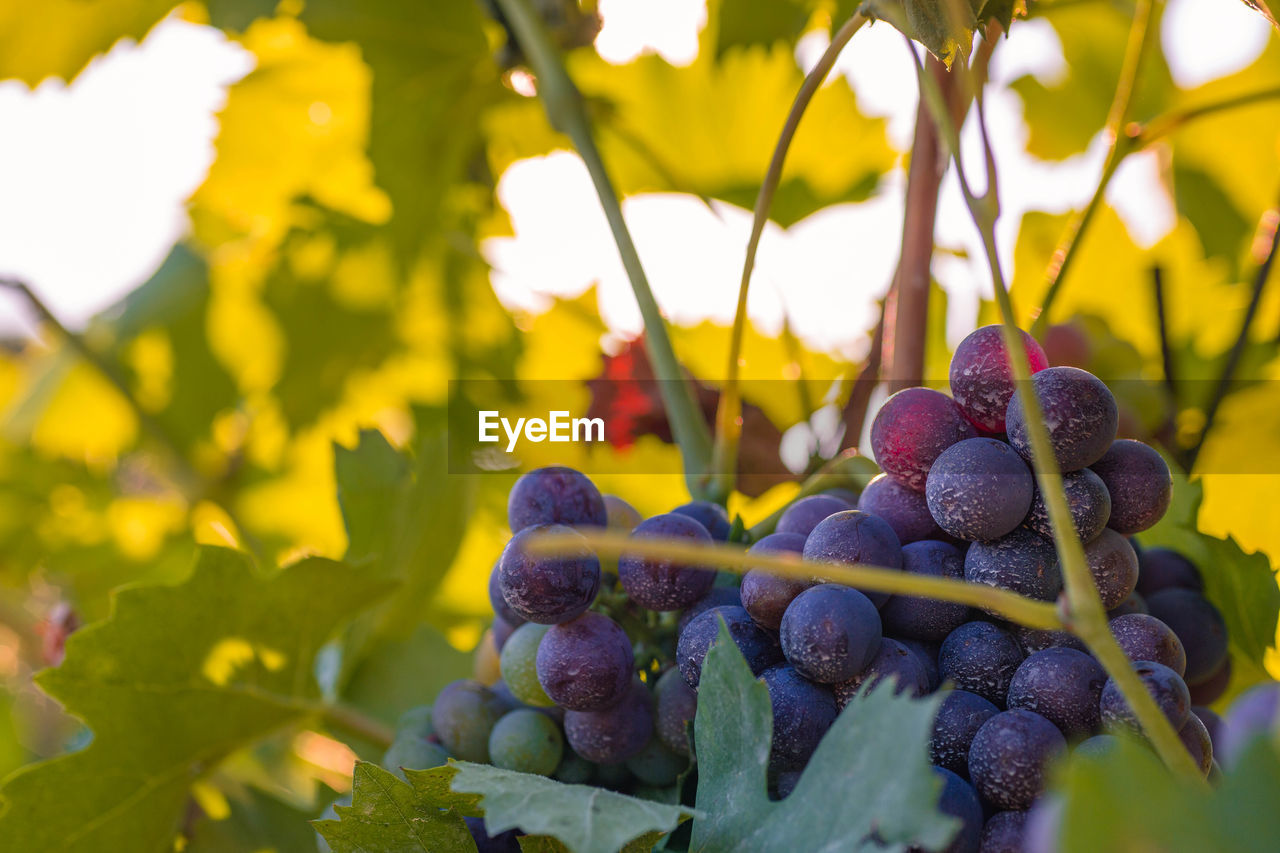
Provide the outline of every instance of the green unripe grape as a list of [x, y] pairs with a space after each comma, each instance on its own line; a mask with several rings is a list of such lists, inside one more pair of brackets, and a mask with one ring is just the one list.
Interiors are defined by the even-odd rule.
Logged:
[[400, 778], [405, 779], [403, 769], [420, 770], [441, 766], [447, 763], [448, 755], [441, 746], [407, 731], [401, 731], [387, 750], [380, 763], [382, 767]]
[[592, 778], [594, 774], [594, 764], [582, 758], [571, 750], [565, 749], [560, 764], [553, 775], [556, 780], [568, 784], [587, 784]]
[[399, 717], [396, 727], [398, 737], [401, 733], [410, 732], [424, 738], [435, 733], [432, 720], [432, 705], [421, 705], [407, 710]]
[[554, 704], [539, 682], [536, 667], [536, 657], [539, 646], [550, 625], [526, 623], [517, 628], [506, 642], [500, 657], [500, 666], [502, 677], [511, 693], [521, 702], [534, 707], [549, 707]]
[[547, 776], [555, 772], [560, 764], [564, 749], [563, 736], [554, 721], [544, 714], [531, 709], [521, 709], [509, 713], [500, 719], [493, 729], [489, 739], [490, 762], [495, 766], [509, 770]]
[[689, 759], [674, 752], [666, 747], [657, 737], [653, 737], [639, 753], [627, 760], [626, 766], [642, 783], [654, 787], [665, 788], [675, 784], [679, 775], [689, 766]]
[[488, 743], [491, 731], [506, 710], [501, 699], [487, 687], [472, 679], [462, 679], [446, 686], [438, 696], [432, 710], [433, 725], [444, 748], [454, 757], [471, 762], [484, 763], [489, 762]]

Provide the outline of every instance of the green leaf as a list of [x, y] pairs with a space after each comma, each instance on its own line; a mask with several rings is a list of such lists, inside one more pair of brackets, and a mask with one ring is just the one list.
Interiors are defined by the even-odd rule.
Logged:
[[927, 746], [940, 696], [918, 701], [893, 695], [894, 685], [886, 683], [853, 699], [827, 733], [792, 794], [781, 803], [768, 800], [766, 778], [772, 726], [771, 706], [766, 686], [754, 677], [722, 622], [719, 639], [708, 653], [699, 689], [695, 732], [699, 769], [697, 806], [708, 814], [694, 822], [690, 851], [883, 849], [885, 845], [916, 845], [933, 851], [944, 847], [955, 833], [956, 821], [936, 811], [941, 784], [928, 765]]
[[308, 814], [251, 787], [228, 796], [229, 814], [216, 819], [205, 815], [196, 822], [188, 845], [183, 853], [242, 853], [246, 851], [278, 851], [292, 853], [313, 853], [316, 849], [316, 833], [307, 822], [316, 812]]
[[308, 0], [300, 17], [314, 36], [331, 41], [356, 42], [373, 73], [369, 153], [378, 183], [390, 196], [393, 208], [392, 228], [401, 254], [411, 258], [420, 248], [425, 232], [440, 232], [443, 205], [476, 150], [483, 107], [502, 97], [502, 90], [483, 27], [484, 17], [476, 0], [435, 0], [431, 4], [405, 3], [395, 0], [369, 0], [356, 4], [340, 0]]
[[342, 620], [386, 591], [387, 585], [355, 574], [345, 565], [317, 558], [307, 559], [265, 578], [256, 573], [246, 555], [225, 548], [200, 548], [193, 575], [182, 585], [124, 588], [116, 596], [111, 618], [70, 635], [63, 664], [38, 676], [39, 685], [93, 730], [93, 741], [84, 750], [21, 770], [9, 779], [1, 792], [8, 806], [0, 820], [0, 836], [14, 850], [102, 851], [107, 850], [168, 851], [185, 810], [190, 783], [232, 751], [315, 713], [317, 688], [311, 675], [314, 655]]
[[[403, 712], [411, 708], [432, 703], [441, 688], [450, 682], [471, 676], [473, 671], [472, 656], [456, 650], [433, 626], [423, 624], [407, 639], [383, 638], [366, 647], [347, 674], [342, 696], [344, 702], [390, 725], [394, 724]], [[423, 661], [431, 661], [430, 667], [424, 668]]]
[[47, 0], [39, 3], [7, 3], [0, 6], [0, 79], [16, 78], [33, 87], [47, 77], [55, 76], [70, 82], [95, 55], [107, 52], [117, 41], [127, 38], [139, 40], [176, 5], [172, 0]]
[[[234, 406], [238, 399], [238, 389], [227, 370], [211, 351], [207, 331], [211, 292], [208, 269], [203, 259], [185, 246], [177, 245], [149, 280], [128, 295], [123, 301], [112, 329], [117, 337], [114, 356], [125, 363], [128, 346], [147, 334], [161, 336], [168, 353], [162, 404], [155, 406], [157, 419], [180, 446], [187, 449], [201, 439], [206, 439], [216, 415]], [[146, 393], [134, 392], [145, 405]], [[145, 378], [140, 384], [147, 387]]]
[[1239, 275], [1241, 257], [1252, 235], [1253, 225], [1213, 177], [1195, 166], [1178, 163], [1175, 156], [1173, 175], [1174, 198], [1177, 211], [1189, 220], [1199, 235], [1206, 257], [1219, 258], [1226, 264], [1229, 278], [1234, 279]]
[[886, 21], [908, 37], [922, 44], [949, 68], [957, 56], [967, 56], [972, 44], [974, 32], [979, 23], [978, 11], [980, 0], [973, 0], [959, 5], [969, 17], [963, 20], [952, 20], [948, 8], [948, 0], [868, 0], [863, 6], [863, 12], [873, 18]]
[[1054, 788], [1062, 799], [1057, 849], [1065, 853], [1126, 853], [1137, 850], [1158, 850], [1167, 853], [1262, 853], [1273, 850], [1280, 833], [1280, 812], [1270, 806], [1280, 798], [1280, 754], [1272, 744], [1260, 739], [1226, 775], [1221, 786], [1211, 790], [1169, 773], [1149, 749], [1125, 739], [1119, 749], [1102, 757], [1071, 760]]
[[[1105, 123], [1119, 78], [1132, 15], [1128, 4], [1088, 2], [1034, 5], [1035, 16], [1051, 22], [1061, 41], [1066, 71], [1059, 80], [1046, 84], [1029, 75], [1013, 81], [1010, 86], [1021, 96], [1029, 133], [1027, 151], [1040, 159], [1060, 160], [1083, 151]], [[1155, 115], [1167, 105], [1175, 90], [1158, 39], [1154, 39], [1146, 52], [1129, 114], [1136, 119]]]
[[780, 41], [792, 44], [801, 33], [810, 17], [812, 4], [803, 0], [723, 0], [719, 5], [716, 57], [721, 57], [732, 48], [759, 46], [770, 47]]
[[[630, 850], [632, 842], [643, 837], [650, 850], [660, 836], [674, 829], [684, 820], [696, 814], [691, 809], [648, 801], [585, 785], [567, 785], [548, 778], [465, 762], [456, 762], [449, 766], [456, 771], [451, 784], [452, 792], [479, 795], [487, 827], [492, 834], [517, 827], [527, 834], [552, 836], [574, 853], [612, 853], [621, 849]], [[416, 784], [423, 774], [410, 773], [408, 778]]]
[[335, 447], [335, 463], [340, 503], [350, 539], [347, 562], [364, 565], [373, 576], [397, 580], [399, 587], [385, 605], [353, 626], [352, 640], [348, 644], [348, 667], [358, 663], [364, 643], [382, 636], [405, 639], [415, 630], [455, 558], [473, 505], [474, 477], [451, 476], [444, 413], [420, 409], [416, 455], [412, 461], [393, 449], [378, 430], [364, 430], [355, 450]]
[[[1184, 489], [1189, 494], [1178, 513], [1172, 513], [1150, 530], [1141, 535], [1142, 544], [1168, 547], [1184, 555], [1199, 567], [1205, 584], [1205, 595], [1220, 609], [1227, 627], [1233, 669], [1229, 695], [1233, 696], [1257, 682], [1269, 679], [1264, 662], [1269, 652], [1273, 655], [1276, 641], [1277, 622], [1280, 617], [1280, 587], [1268, 556], [1260, 552], [1246, 553], [1232, 536], [1222, 539], [1199, 532], [1194, 525], [1203, 496], [1203, 488], [1199, 480], [1186, 485]], [[1195, 507], [1191, 524], [1180, 523], [1176, 516], [1186, 516], [1188, 502]]]
[[358, 762], [355, 768], [352, 806], [337, 806], [338, 820], [317, 821], [313, 824], [335, 853], [397, 853], [419, 850], [434, 853], [476, 851], [476, 846], [461, 816], [450, 811], [443, 811], [436, 805], [420, 797], [410, 786], [371, 762]]

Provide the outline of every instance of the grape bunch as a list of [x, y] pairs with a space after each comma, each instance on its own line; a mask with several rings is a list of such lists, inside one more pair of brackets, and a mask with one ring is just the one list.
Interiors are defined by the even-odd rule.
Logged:
[[[950, 368], [951, 396], [920, 386], [891, 395], [873, 419], [869, 442], [881, 472], [858, 494], [836, 489], [796, 499], [777, 519], [774, 531], [752, 543], [719, 505], [699, 500], [646, 519], [620, 497], [603, 495], [585, 475], [564, 467], [541, 468], [520, 476], [509, 494], [508, 517], [512, 535], [491, 573], [489, 587], [501, 679], [489, 685], [470, 679], [447, 685], [430, 708], [409, 713], [383, 763], [390, 769], [436, 766], [449, 757], [647, 796], [676, 785], [693, 767], [691, 734], [704, 662], [722, 627], [768, 691], [774, 723], [767, 773], [772, 796], [786, 798], [825, 734], [859, 690], [887, 681], [896, 692], [917, 697], [943, 690], [929, 755], [942, 784], [941, 808], [965, 824], [951, 850], [1017, 849], [1051, 762], [1072, 749], [1087, 754], [1109, 750], [1117, 737], [1141, 736], [1133, 713], [1102, 667], [1072, 634], [1023, 628], [962, 604], [856, 588], [815, 577], [801, 581], [754, 567], [739, 578], [696, 563], [627, 554], [603, 563], [584, 540], [554, 557], [530, 553], [526, 545], [536, 534], [604, 528], [628, 532], [631, 538], [707, 546], [734, 538], [752, 554], [793, 554], [824, 563], [870, 565], [905, 573], [985, 584], [1051, 603], [1064, 589], [1052, 528], [1032, 470], [1030, 439], [999, 326], [975, 330], [958, 348]], [[1117, 404], [1104, 383], [1077, 367], [1049, 367], [1039, 344], [1024, 334], [1032, 392], [1040, 404], [1070, 510], [1071, 535], [1079, 538], [1115, 638], [1207, 777], [1222, 724], [1205, 706], [1223, 695], [1230, 678], [1225, 621], [1203, 592], [1202, 571], [1182, 555], [1160, 547], [1139, 548], [1134, 537], [1157, 523], [1170, 504], [1173, 480], [1161, 455], [1140, 442], [1117, 438]], [[519, 849], [513, 836], [485, 839], [481, 850]]]

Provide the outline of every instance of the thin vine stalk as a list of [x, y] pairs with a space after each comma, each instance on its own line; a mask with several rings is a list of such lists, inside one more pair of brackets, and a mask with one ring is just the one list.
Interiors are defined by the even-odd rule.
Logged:
[[710, 492], [720, 500], [726, 499], [734, 484], [742, 426], [742, 413], [739, 380], [745, 331], [749, 288], [759, 246], [776, 190], [780, 183], [786, 157], [804, 114], [843, 49], [867, 20], [861, 13], [855, 13], [837, 32], [826, 50], [805, 78], [793, 102], [776, 144], [765, 176], [756, 199], [751, 232], [747, 244], [731, 335], [726, 380], [719, 399], [712, 462], [713, 480]]
[[681, 450], [686, 479], [692, 492], [702, 494], [711, 459], [712, 438], [690, 380], [685, 375], [675, 355], [666, 326], [626, 224], [617, 193], [597, 147], [580, 92], [569, 77], [542, 22], [528, 0], [497, 0], [536, 76], [538, 91], [552, 124], [570, 138], [586, 166], [604, 212], [641, 313], [645, 329], [647, 351], [658, 379], [659, 389], [674, 437]]
[[1054, 605], [991, 586], [952, 579], [915, 574], [877, 566], [806, 560], [794, 554], [749, 553], [744, 549], [730, 545], [698, 545], [679, 540], [633, 539], [626, 533], [584, 529], [574, 534], [548, 533], [531, 537], [525, 547], [533, 555], [556, 555], [581, 550], [584, 541], [599, 553], [610, 556], [633, 555], [646, 558], [678, 561], [686, 564], [712, 567], [741, 574], [757, 569], [782, 577], [805, 581], [816, 579], [892, 594], [917, 596], [969, 605], [1021, 624], [1044, 630], [1059, 630], [1063, 624]]
[[1162, 761], [1171, 769], [1190, 778], [1203, 778], [1171, 724], [1145, 687], [1111, 633], [1105, 610], [1090, 571], [1083, 547], [1076, 533], [1039, 401], [1031, 391], [1031, 377], [1027, 355], [999, 259], [995, 235], [997, 204], [973, 192], [961, 157], [958, 131], [947, 112], [938, 86], [914, 58], [922, 96], [927, 99], [950, 149], [961, 190], [981, 239], [1003, 321], [1002, 328], [1018, 399], [1024, 412], [1038, 486], [1046, 502], [1065, 586], [1065, 627], [1081, 638], [1116, 684]]
[[1119, 78], [1104, 130], [1108, 140], [1108, 149], [1098, 184], [1086, 207], [1073, 218], [1052, 256], [1046, 275], [1047, 289], [1032, 330], [1035, 337], [1041, 337], [1047, 325], [1051, 309], [1059, 293], [1084, 232], [1100, 207], [1106, 191], [1120, 164], [1132, 150], [1132, 139], [1123, 132], [1130, 111], [1143, 58], [1152, 40], [1155, 29], [1152, 25], [1165, 0], [1137, 0]]

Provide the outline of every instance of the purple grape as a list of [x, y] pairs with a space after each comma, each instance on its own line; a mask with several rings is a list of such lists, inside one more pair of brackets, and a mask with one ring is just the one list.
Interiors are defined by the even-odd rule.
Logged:
[[921, 387], [903, 389], [889, 397], [878, 411], [872, 423], [870, 439], [874, 457], [882, 470], [903, 485], [918, 492], [924, 492], [928, 472], [937, 456], [956, 442], [976, 436], [976, 431], [954, 400], [938, 391]]
[[900, 643], [915, 654], [922, 664], [927, 677], [927, 692], [933, 692], [939, 688], [941, 681], [938, 663], [938, 655], [940, 643], [929, 642], [908, 638], [895, 638]]
[[[1134, 662], [1134, 670], [1176, 730], [1183, 725], [1190, 713], [1191, 702], [1187, 686], [1180, 676], [1170, 668], [1152, 661]], [[1100, 699], [1100, 709], [1102, 722], [1112, 729], [1140, 733], [1141, 730], [1136, 717], [1113, 680], [1108, 678]]]
[[695, 718], [697, 705], [697, 694], [684, 680], [677, 667], [671, 667], [657, 681], [654, 691], [655, 705], [655, 732], [659, 740], [669, 749], [678, 754], [688, 756], [690, 752], [687, 730]]
[[[885, 633], [895, 636], [940, 642], [954, 629], [968, 620], [970, 611], [967, 605], [914, 596], [894, 595], [883, 606], [881, 612]], [[964, 555], [961, 550], [945, 542], [924, 540], [905, 545], [902, 550], [904, 571], [910, 574], [957, 579], [964, 579]]]
[[[1112, 501], [1106, 486], [1101, 478], [1093, 471], [1088, 468], [1062, 475], [1062, 484], [1076, 534], [1082, 542], [1088, 543], [1097, 537], [1106, 527], [1112, 512]], [[1037, 488], [1026, 521], [1029, 527], [1047, 538], [1053, 538], [1053, 530], [1043, 496]]]
[[1151, 614], [1169, 626], [1181, 641], [1186, 654], [1185, 678], [1189, 684], [1197, 684], [1211, 678], [1227, 658], [1228, 650], [1227, 629], [1222, 616], [1216, 607], [1200, 594], [1191, 590], [1174, 588], [1161, 590], [1149, 596], [1147, 601]]
[[683, 631], [690, 622], [705, 611], [722, 606], [743, 606], [741, 591], [737, 586], [713, 586], [710, 590], [681, 613], [677, 626], [677, 634]]
[[1088, 650], [1083, 642], [1076, 636], [1065, 630], [1045, 630], [1030, 628], [1023, 626], [1013, 626], [1013, 632], [1024, 652], [1028, 655], [1051, 648], [1071, 648], [1082, 652]]
[[512, 538], [504, 550], [499, 563], [499, 585], [503, 599], [516, 614], [528, 621], [544, 624], [553, 624], [568, 621], [583, 613], [595, 599], [601, 580], [600, 562], [583, 540], [573, 553], [558, 557], [533, 557], [525, 552], [525, 543], [533, 536], [541, 534], [574, 534], [571, 528], [560, 525], [525, 527]]
[[1277, 726], [1277, 718], [1280, 714], [1280, 682], [1268, 682], [1251, 688], [1236, 699], [1226, 713], [1220, 738], [1221, 742], [1220, 761], [1227, 768], [1233, 767], [1244, 753], [1247, 747], [1255, 738], [1273, 736]]
[[842, 499], [851, 506], [856, 506], [859, 499], [858, 493], [851, 489], [837, 487], [824, 490], [820, 494], [828, 495]]
[[1014, 674], [1024, 658], [1021, 647], [1011, 634], [990, 622], [972, 621], [958, 627], [944, 640], [939, 655], [939, 667], [942, 678], [954, 682], [956, 687], [982, 696], [1001, 708], [1005, 706], [1008, 689]]
[[903, 544], [924, 540], [937, 540], [945, 536], [930, 513], [927, 501], [923, 494], [905, 487], [887, 475], [879, 474], [868, 483], [857, 503], [858, 509], [881, 518], [891, 526]]
[[943, 780], [941, 795], [937, 807], [940, 812], [952, 816], [960, 821], [960, 828], [950, 844], [941, 853], [978, 853], [983, 824], [983, 809], [976, 791], [970, 783], [946, 768], [934, 767], [933, 771]]
[[1199, 570], [1189, 559], [1170, 549], [1158, 547], [1144, 548], [1139, 557], [1140, 569], [1137, 589], [1145, 599], [1157, 592], [1170, 588], [1186, 589], [1201, 592], [1203, 588], [1203, 582]]
[[1138, 557], [1126, 538], [1113, 530], [1107, 528], [1095, 539], [1084, 546], [1085, 555], [1092, 578], [1101, 598], [1104, 609], [1109, 610], [1120, 605], [1134, 592], [1139, 573]]
[[792, 666], [781, 664], [764, 671], [760, 677], [768, 689], [772, 710], [773, 729], [769, 765], [770, 773], [802, 770], [838, 714], [836, 701], [829, 688], [804, 679]]
[[500, 618], [513, 630], [527, 620], [508, 605], [502, 595], [500, 575], [501, 561], [500, 559], [494, 563], [490, 575], [488, 589], [489, 600], [496, 617]]
[[1107, 616], [1109, 620], [1117, 618], [1124, 615], [1133, 614], [1149, 614], [1149, 610], [1145, 601], [1141, 594], [1135, 590], [1123, 601], [1115, 607], [1107, 611]]
[[845, 681], [859, 674], [874, 659], [881, 642], [882, 631], [880, 616], [874, 604], [862, 593], [854, 589], [836, 584], [820, 584], [800, 593], [787, 608], [780, 625], [781, 648], [788, 662], [803, 676], [813, 681], [828, 684]]
[[1186, 654], [1181, 642], [1173, 631], [1165, 623], [1150, 615], [1136, 613], [1117, 617], [1108, 622], [1111, 632], [1130, 661], [1151, 660], [1165, 665], [1180, 675], [1186, 672]]
[[675, 508], [671, 512], [675, 514], [680, 514], [698, 521], [707, 531], [713, 540], [722, 542], [727, 540], [732, 526], [725, 509], [721, 505], [708, 501], [694, 501]]
[[1008, 810], [997, 812], [987, 819], [980, 840], [980, 853], [1023, 853], [1026, 849], [1024, 845], [1025, 827], [1028, 811]]
[[981, 696], [964, 690], [951, 690], [944, 697], [934, 722], [930, 743], [930, 760], [933, 764], [944, 767], [965, 778], [969, 778], [968, 759], [970, 746], [979, 728], [1000, 710], [997, 706]]
[[[1101, 380], [1084, 370], [1066, 366], [1048, 368], [1035, 374], [1031, 380], [1031, 389], [1039, 401], [1055, 458], [1062, 473], [1076, 471], [1091, 465], [1102, 457], [1115, 438], [1118, 426], [1118, 409], [1113, 395]], [[1032, 452], [1026, 426], [1025, 415], [1019, 398], [1015, 395], [1010, 402], [1006, 416], [1006, 431], [1011, 445], [1028, 461], [1032, 461]]]
[[1028, 528], [1020, 527], [1002, 538], [987, 542], [974, 542], [965, 555], [965, 580], [1011, 591], [1042, 601], [1054, 601], [1062, 588], [1062, 579], [1054, 544]]
[[[715, 580], [715, 571], [674, 560], [642, 557], [624, 553], [619, 560], [619, 576], [621, 584], [634, 603], [649, 610], [660, 611], [677, 610], [691, 605], [710, 590]], [[705, 527], [687, 515], [671, 513], [650, 518], [638, 525], [630, 536], [634, 539], [677, 539], [700, 545], [709, 544], [714, 540]]]
[[517, 626], [513, 626], [500, 616], [495, 615], [492, 625], [492, 631], [495, 650], [500, 653]]
[[575, 753], [588, 760], [601, 764], [614, 764], [625, 761], [639, 753], [649, 741], [654, 731], [651, 698], [646, 686], [638, 678], [632, 680], [629, 688], [615, 704], [601, 710], [582, 711], [572, 710], [566, 712], [564, 726], [566, 739]]
[[1172, 494], [1172, 478], [1167, 464], [1157, 451], [1142, 442], [1130, 439], [1122, 439], [1114, 442], [1102, 457], [1091, 465], [1092, 470], [1101, 478], [1111, 497], [1111, 515], [1107, 526], [1123, 534], [1132, 534], [1149, 529], [1162, 518], [1170, 505]]
[[606, 616], [593, 612], [587, 612], [570, 622], [553, 626], [542, 638], [536, 654], [536, 668], [539, 682], [549, 698], [558, 705], [570, 710], [583, 711], [602, 709], [618, 701], [626, 692], [633, 676], [634, 660], [631, 642], [622, 628]]
[[676, 658], [680, 673], [688, 685], [696, 690], [700, 682], [701, 670], [707, 653], [719, 636], [720, 625], [723, 618], [731, 637], [754, 674], [758, 675], [766, 669], [782, 661], [783, 656], [776, 636], [759, 627], [742, 607], [724, 606], [706, 611], [689, 623], [679, 637], [676, 652]]
[[837, 497], [819, 494], [801, 498], [790, 505], [779, 518], [776, 528], [776, 533], [791, 533], [806, 536], [823, 520], [833, 514], [854, 509], [853, 505]]
[[611, 529], [629, 532], [643, 520], [643, 516], [625, 500], [615, 495], [605, 494], [603, 498], [606, 510], [607, 527]]
[[1230, 684], [1232, 673], [1231, 659], [1229, 655], [1214, 673], [1203, 681], [1193, 685], [1189, 685], [1192, 701], [1200, 705], [1207, 705], [1215, 702], [1224, 695]]
[[778, 801], [784, 799], [793, 792], [801, 777], [802, 773], [798, 771], [785, 771], [778, 774], [775, 787]]
[[1100, 725], [1099, 698], [1107, 677], [1101, 665], [1091, 656], [1075, 649], [1060, 647], [1035, 652], [1020, 665], [1011, 682], [1006, 702], [1010, 709], [1019, 708], [1036, 712], [1054, 724], [1067, 737], [1091, 734]]
[[1210, 708], [1197, 705], [1193, 705], [1191, 710], [1193, 715], [1197, 717], [1204, 726], [1210, 737], [1212, 749], [1216, 752], [1219, 748], [1224, 728], [1224, 723], [1221, 717]]
[[[1005, 344], [1000, 325], [987, 325], [972, 332], [958, 345], [950, 365], [950, 388], [956, 402], [970, 422], [981, 432], [990, 435], [1004, 433], [1006, 412], [1015, 387], [1010, 365], [1009, 352]], [[1049, 365], [1042, 347], [1024, 330], [1021, 334], [1025, 347], [1029, 370], [1033, 375]]]
[[1054, 724], [1039, 714], [1023, 709], [1002, 711], [983, 724], [974, 737], [969, 756], [970, 775], [978, 792], [986, 802], [997, 808], [1014, 810], [1028, 808], [1044, 788], [1048, 766], [1060, 754], [1066, 751], [1066, 740]]
[[[850, 510], [832, 515], [820, 522], [806, 539], [803, 555], [806, 560], [851, 564], [863, 564], [901, 570], [903, 561], [901, 545], [891, 527], [881, 519], [857, 510]], [[863, 590], [878, 607], [888, 600], [888, 594]]]
[[508, 522], [513, 534], [531, 526], [553, 524], [595, 526], [604, 527], [607, 523], [607, 512], [602, 495], [586, 476], [570, 468], [559, 466], [552, 466], [533, 470], [522, 475], [511, 488], [508, 500]]
[[[763, 569], [752, 569], [743, 576], [741, 587], [741, 604], [758, 624], [769, 630], [778, 630], [787, 607], [796, 596], [814, 584], [810, 582], [774, 575]], [[748, 553], [803, 553], [805, 537], [794, 533], [773, 533], [762, 538], [748, 549]]]
[[834, 684], [833, 689], [838, 706], [842, 711], [859, 691], [865, 687], [870, 690], [887, 678], [894, 684], [894, 695], [905, 694], [915, 697], [925, 695], [929, 689], [929, 678], [925, 666], [917, 655], [897, 640], [883, 638], [875, 655], [860, 673], [847, 680]]
[[484, 819], [480, 817], [465, 817], [464, 820], [476, 846], [477, 853], [520, 853], [521, 848], [518, 839], [521, 833], [518, 829], [511, 829], [492, 836], [488, 832], [484, 825]]
[[1192, 713], [1178, 731], [1178, 736], [1206, 778], [1209, 774], [1214, 760], [1212, 739], [1207, 728], [1196, 714]]
[[958, 538], [968, 540], [993, 540], [1010, 533], [1027, 517], [1035, 490], [1033, 475], [1025, 462], [1008, 444], [993, 438], [973, 438], [956, 443], [942, 452], [933, 463], [927, 479], [926, 495], [929, 511], [943, 531]]
[[493, 727], [508, 710], [500, 698], [487, 687], [474, 680], [464, 679], [449, 684], [440, 691], [432, 707], [432, 724], [442, 746], [453, 756], [463, 760], [487, 764], [489, 759], [488, 742]]

